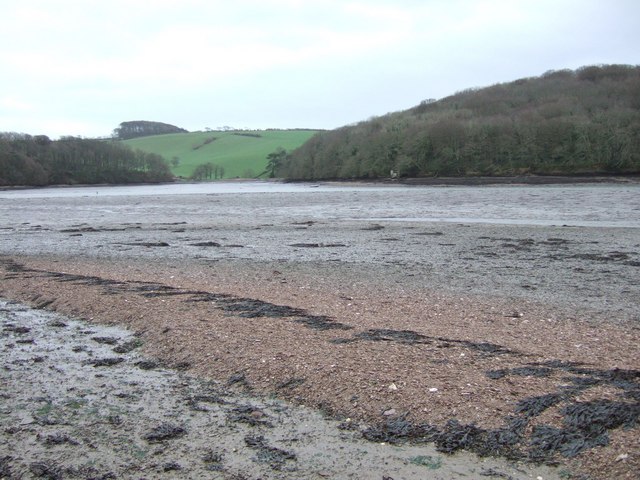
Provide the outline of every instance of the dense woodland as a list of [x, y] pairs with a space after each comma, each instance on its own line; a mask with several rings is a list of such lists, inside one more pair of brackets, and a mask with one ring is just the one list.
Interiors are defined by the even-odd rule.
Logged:
[[159, 155], [134, 150], [120, 143], [109, 140], [87, 139], [67, 137], [54, 141], [43, 135], [35, 136], [13, 133], [0, 133], [0, 186], [18, 185], [39, 186], [61, 184], [135, 183], [140, 182], [159, 182], [172, 180], [173, 176], [166, 161]]
[[539, 77], [528, 78], [480, 89], [469, 89], [438, 101], [428, 100], [409, 110], [387, 115], [335, 130], [319, 133], [291, 154], [279, 167], [277, 175], [295, 179], [376, 178], [395, 176], [467, 176], [609, 174], [640, 173], [640, 66], [615, 65], [585, 66], [577, 70], [550, 71]]
[[120, 140], [126, 140], [140, 137], [176, 133], [188, 133], [187, 130], [168, 124], [160, 122], [148, 121], [129, 121], [127, 122], [122, 122], [113, 132], [113, 138]]

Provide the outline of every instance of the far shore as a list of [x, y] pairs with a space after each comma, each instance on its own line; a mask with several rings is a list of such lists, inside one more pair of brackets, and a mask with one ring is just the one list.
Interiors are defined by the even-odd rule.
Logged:
[[622, 183], [636, 184], [640, 182], [640, 173], [631, 175], [614, 175], [548, 176], [529, 175], [513, 176], [475, 176], [453, 177], [405, 177], [394, 179], [389, 178], [381, 179], [349, 179], [345, 180], [337, 179], [331, 180], [331, 182], [342, 183], [371, 183], [396, 184], [422, 186], [443, 186], [450, 185], [459, 186], [508, 185], [542, 185], [565, 184]]
[[169, 185], [178, 184], [214, 183], [246, 182], [285, 183], [336, 183], [343, 184], [347, 183], [360, 184], [364, 183], [379, 184], [397, 184], [413, 186], [444, 186], [448, 185], [461, 186], [506, 185], [543, 185], [566, 184], [621, 183], [635, 184], [640, 183], [640, 174], [618, 175], [595, 175], [565, 176], [561, 175], [547, 176], [531, 175], [509, 176], [474, 176], [452, 177], [412, 177], [390, 178], [361, 178], [339, 179], [285, 179], [233, 178], [216, 180], [212, 182], [186, 181], [178, 178], [173, 182], [148, 183], [86, 184], [25, 185], [10, 185], [0, 186], [0, 191], [51, 188], [96, 187], [125, 186]]

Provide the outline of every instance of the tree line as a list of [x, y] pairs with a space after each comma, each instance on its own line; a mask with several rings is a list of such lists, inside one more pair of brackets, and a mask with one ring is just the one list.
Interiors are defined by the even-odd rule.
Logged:
[[585, 66], [576, 70], [550, 71], [539, 77], [526, 78], [481, 89], [469, 89], [437, 101], [430, 99], [407, 111], [392, 113], [338, 129], [319, 133], [289, 155], [278, 167], [278, 176], [299, 179], [358, 178], [441, 176], [563, 175], [603, 173], [620, 174], [640, 173], [640, 66], [618, 65]]
[[17, 185], [38, 186], [65, 184], [138, 183], [170, 181], [174, 178], [166, 161], [159, 155], [132, 149], [120, 143], [109, 140], [87, 139], [75, 137], [63, 137], [57, 141], [43, 135], [32, 136], [27, 134], [11, 133], [0, 133], [0, 185], [5, 186]]
[[225, 170], [223, 166], [217, 165], [209, 162], [207, 163], [198, 165], [194, 168], [193, 172], [190, 177], [190, 179], [198, 181], [207, 180], [207, 179], [212, 180], [220, 179], [224, 178]]
[[126, 140], [145, 136], [158, 135], [174, 133], [188, 133], [188, 131], [179, 127], [161, 122], [149, 121], [129, 121], [123, 122], [113, 131], [113, 138], [121, 140]]

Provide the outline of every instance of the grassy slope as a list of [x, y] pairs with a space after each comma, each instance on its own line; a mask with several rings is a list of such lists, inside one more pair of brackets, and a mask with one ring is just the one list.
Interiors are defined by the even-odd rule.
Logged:
[[[241, 132], [261, 135], [261, 138], [237, 135], [232, 132], [221, 132], [217, 131], [159, 135], [133, 139], [123, 142], [131, 147], [140, 150], [159, 154], [170, 162], [173, 157], [178, 157], [180, 161], [177, 167], [171, 167], [174, 174], [186, 178], [191, 175], [196, 166], [209, 162], [224, 167], [224, 178], [232, 178], [258, 175], [265, 170], [267, 163], [267, 155], [280, 147], [289, 151], [298, 147], [317, 132], [311, 130], [276, 130], [272, 131]], [[204, 141], [216, 136], [216, 140], [203, 146]], [[199, 149], [193, 148], [202, 145]], [[246, 174], [252, 171], [252, 175]]]

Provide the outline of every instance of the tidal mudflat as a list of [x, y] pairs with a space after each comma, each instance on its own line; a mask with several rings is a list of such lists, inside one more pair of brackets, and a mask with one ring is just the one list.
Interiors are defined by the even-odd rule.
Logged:
[[[2, 277], [0, 295], [100, 324], [121, 325], [136, 333], [144, 357], [190, 376], [247, 393], [270, 396], [316, 409], [337, 420], [341, 433], [400, 449], [419, 448], [405, 466], [428, 468], [434, 478], [453, 478], [444, 466], [462, 451], [507, 460], [511, 467], [475, 465], [475, 474], [496, 477], [633, 478], [638, 469], [638, 438], [640, 250], [639, 185], [518, 187], [440, 187], [302, 186], [262, 191], [220, 191], [113, 195], [107, 190], [81, 190], [77, 195], [26, 195], [0, 198]], [[243, 449], [275, 448], [296, 456], [281, 463], [280, 470], [228, 470], [229, 478], [301, 478], [285, 468], [310, 464], [291, 448], [261, 433], [263, 440], [245, 442]], [[416, 474], [375, 470], [371, 477], [416, 478]], [[127, 361], [97, 368], [110, 372], [126, 367]], [[312, 466], [309, 475], [335, 474]], [[539, 466], [518, 473], [530, 461]], [[153, 474], [161, 475], [159, 460]]]

